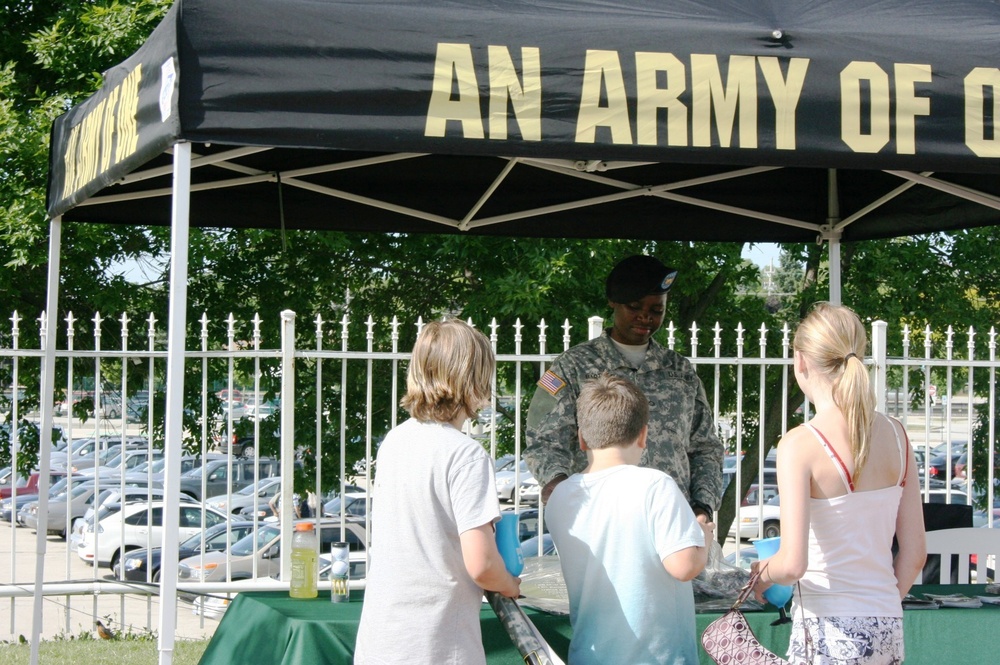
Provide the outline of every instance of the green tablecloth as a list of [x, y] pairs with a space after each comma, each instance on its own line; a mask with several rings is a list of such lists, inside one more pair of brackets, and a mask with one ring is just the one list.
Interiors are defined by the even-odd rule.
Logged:
[[[237, 595], [224, 616], [202, 658], [201, 665], [311, 665], [351, 663], [364, 594], [354, 591], [351, 603], [330, 603], [329, 592], [322, 591], [315, 600], [292, 599], [280, 592], [245, 592]], [[1000, 621], [1000, 606], [988, 605], [977, 609], [910, 610], [905, 613], [906, 665], [939, 665], [943, 662], [967, 665], [993, 665], [999, 661], [994, 644]], [[522, 660], [489, 605], [484, 604], [481, 614], [482, 634], [488, 662], [492, 665], [524, 665]], [[775, 611], [745, 613], [759, 640], [779, 655], [785, 655], [791, 624], [769, 625], [778, 617]], [[555, 650], [565, 659], [571, 633], [568, 617], [551, 615], [526, 608], [526, 612]], [[962, 593], [970, 595], [983, 595], [982, 585], [926, 586], [914, 588], [913, 593]], [[699, 635], [719, 613], [697, 614]], [[702, 652], [701, 664], [711, 665], [711, 660]]]

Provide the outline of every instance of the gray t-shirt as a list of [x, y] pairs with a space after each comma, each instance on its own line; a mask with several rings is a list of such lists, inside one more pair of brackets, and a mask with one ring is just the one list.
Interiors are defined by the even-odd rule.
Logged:
[[479, 620], [483, 592], [466, 571], [461, 548], [460, 533], [500, 519], [492, 461], [480, 444], [446, 424], [426, 423], [411, 419], [392, 429], [380, 446], [377, 457], [371, 524], [371, 560], [355, 654], [355, 663], [453, 663], [457, 665], [485, 663]]

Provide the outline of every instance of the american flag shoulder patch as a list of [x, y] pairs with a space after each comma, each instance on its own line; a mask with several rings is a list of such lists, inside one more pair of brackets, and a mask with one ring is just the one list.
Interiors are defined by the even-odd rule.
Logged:
[[556, 396], [567, 384], [563, 379], [550, 370], [547, 370], [537, 383], [538, 386], [544, 389], [553, 396]]

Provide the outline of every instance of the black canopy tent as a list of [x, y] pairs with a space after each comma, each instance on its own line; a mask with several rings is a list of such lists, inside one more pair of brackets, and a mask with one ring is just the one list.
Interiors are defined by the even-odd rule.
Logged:
[[[141, 50], [106, 73], [103, 89], [59, 119], [53, 128], [48, 201], [53, 224], [48, 312], [56, 312], [61, 221], [173, 225], [168, 363], [167, 498], [176, 501], [180, 433], [169, 426], [179, 422], [185, 318], [188, 226], [245, 226], [379, 231], [743, 241], [829, 241], [832, 290], [839, 289], [839, 242], [995, 224], [1000, 220], [1000, 137], [995, 128], [1000, 106], [1000, 6], [989, 1], [831, 1], [554, 0], [550, 2], [443, 0], [381, 1], [178, 0]], [[161, 662], [171, 661], [175, 579], [164, 576], [161, 621]], [[176, 542], [164, 542], [164, 566], [175, 564]], [[54, 326], [48, 326], [47, 364], [54, 364]]]

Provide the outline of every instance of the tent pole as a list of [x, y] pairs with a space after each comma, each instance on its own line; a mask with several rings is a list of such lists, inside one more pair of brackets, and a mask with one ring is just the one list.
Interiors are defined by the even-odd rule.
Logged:
[[171, 665], [175, 638], [177, 602], [176, 592], [179, 536], [180, 472], [183, 438], [183, 400], [184, 364], [186, 345], [186, 321], [191, 158], [191, 144], [184, 142], [174, 146], [174, 173], [172, 199], [171, 261], [167, 353], [166, 411], [164, 487], [165, 493], [165, 508], [163, 512], [163, 533], [161, 553], [161, 570], [166, 571], [161, 577], [159, 629], [159, 665]]
[[36, 560], [30, 664], [38, 665], [43, 606], [44, 562], [47, 546], [47, 526], [48, 500], [51, 459], [51, 437], [53, 422], [53, 395], [54, 391], [56, 326], [58, 306], [61, 241], [61, 217], [57, 216], [50, 221], [50, 235], [46, 309], [44, 320], [44, 352], [41, 376], [41, 427], [39, 444], [38, 521], [36, 536]]
[[839, 194], [836, 169], [828, 169], [828, 212], [826, 224], [820, 237], [820, 241], [826, 240], [828, 244], [829, 286], [829, 303], [836, 305], [842, 304], [840, 239], [841, 231], [836, 227], [840, 220]]

